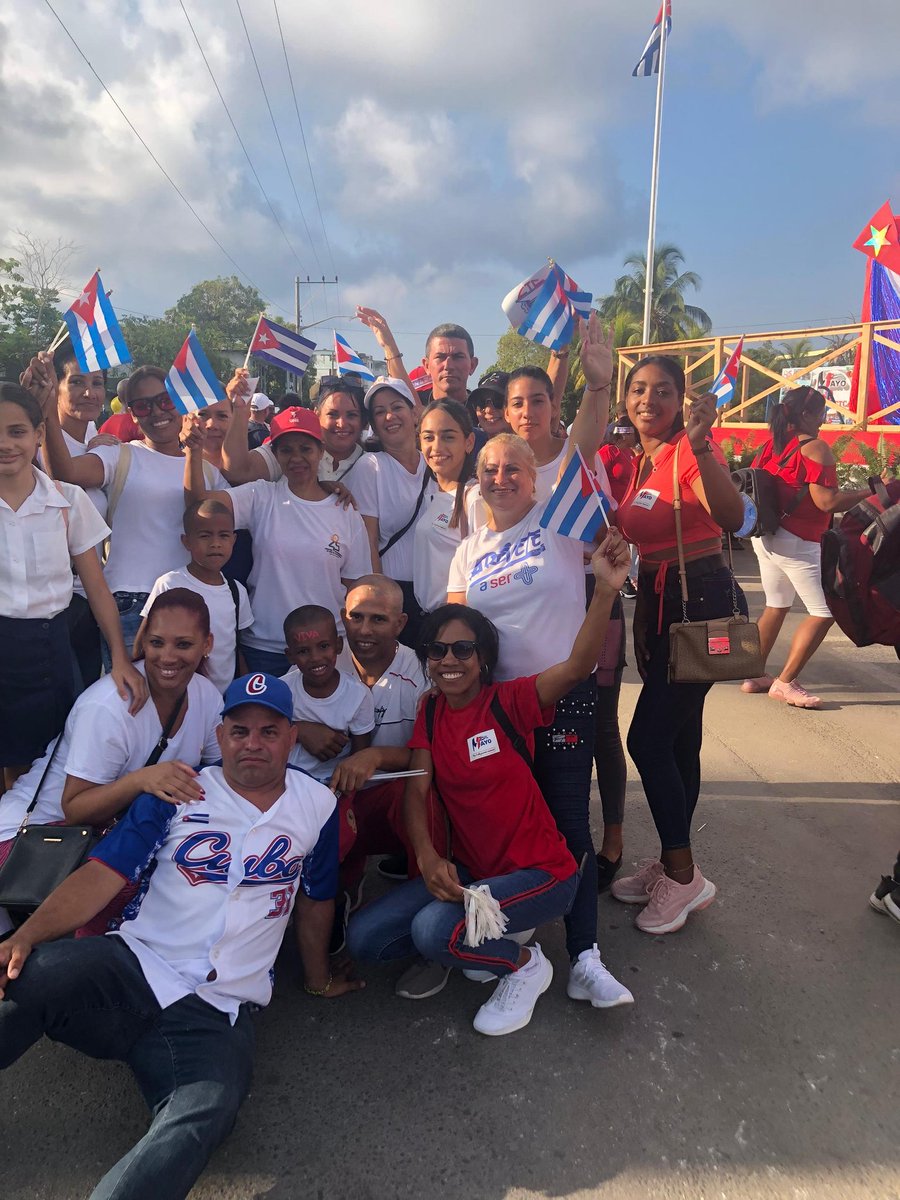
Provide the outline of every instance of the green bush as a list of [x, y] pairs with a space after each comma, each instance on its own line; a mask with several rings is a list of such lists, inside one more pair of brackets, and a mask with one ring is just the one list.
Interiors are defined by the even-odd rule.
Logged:
[[[879, 438], [875, 448], [855, 438], [854, 434], [844, 434], [833, 442], [832, 450], [836, 461], [838, 481], [840, 488], [864, 488], [870, 476], [880, 476], [888, 468], [896, 476], [898, 464], [898, 453], [889, 447], [883, 433]], [[845, 462], [844, 456], [851, 445], [864, 462]]]

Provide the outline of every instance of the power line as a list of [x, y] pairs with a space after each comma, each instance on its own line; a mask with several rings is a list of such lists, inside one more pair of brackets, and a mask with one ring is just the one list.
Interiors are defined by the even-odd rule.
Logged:
[[301, 261], [282, 224], [254, 166], [222, 92], [219, 86], [195, 28], [184, 4], [183, 0], [179, 0], [180, 5], [213, 84], [255, 180], [281, 233], [282, 237], [299, 265]]
[[309, 153], [292, 74], [284, 36], [279, 14], [277, 0], [272, 0], [292, 96], [303, 146], [309, 171], [312, 187], [325, 244], [333, 272], [337, 275], [335, 262], [325, 224], [314, 174]]
[[284, 163], [295, 199], [313, 255], [320, 271], [322, 267], [302, 206], [275, 119], [273, 111], [256, 56], [241, 6], [240, 0], [235, 1], [250, 52], [269, 114], [273, 129]]
[[226, 258], [246, 281], [258, 291], [267, 304], [271, 303], [261, 292], [259, 288], [234, 259], [205, 222], [179, 187], [163, 166], [97, 72], [49, 0], [43, 0], [90, 71], [112, 102], [119, 113], [154, 163], [197, 221]]

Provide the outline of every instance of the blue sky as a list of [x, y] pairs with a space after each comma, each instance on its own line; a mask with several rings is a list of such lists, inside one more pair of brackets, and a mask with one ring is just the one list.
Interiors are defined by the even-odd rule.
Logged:
[[[411, 364], [432, 324], [456, 319], [473, 332], [484, 365], [506, 325], [498, 305], [505, 292], [552, 254], [585, 289], [609, 291], [626, 252], [644, 250], [655, 81], [630, 76], [656, 13], [656, 0], [575, 0], [549, 7], [544, 0], [457, 0], [450, 11], [427, 0], [316, 0], [279, 6], [330, 250], [326, 248], [289, 88], [271, 0], [241, 0], [311, 235], [310, 246], [274, 136], [235, 4], [230, 0], [185, 0], [185, 5], [256, 167], [297, 256], [286, 246], [246, 165], [177, 0], [53, 0], [54, 7], [126, 112], [224, 246], [281, 314], [291, 316], [293, 275], [340, 275], [340, 292], [303, 288], [305, 323], [368, 303], [386, 313]], [[739, 7], [712, 0], [675, 0], [665, 103], [658, 240], [676, 242], [704, 283], [698, 298], [721, 333], [847, 321], [859, 309], [865, 264], [849, 244], [887, 196], [900, 206], [896, 87], [900, 5], [882, 0], [760, 0]], [[0, 203], [0, 254], [12, 254], [16, 229], [77, 243], [68, 273], [75, 291], [99, 262], [119, 308], [157, 315], [198, 280], [233, 273], [233, 267], [196, 223], [105, 97], [48, 9], [29, 0], [0, 0], [0, 163], [5, 183]], [[375, 350], [371, 337], [358, 323], [338, 324], [359, 350]]]

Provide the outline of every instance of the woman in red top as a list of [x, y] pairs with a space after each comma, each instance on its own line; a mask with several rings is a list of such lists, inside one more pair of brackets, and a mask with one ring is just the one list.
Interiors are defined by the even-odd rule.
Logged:
[[626, 743], [638, 769], [661, 842], [660, 857], [644, 863], [636, 874], [613, 882], [610, 892], [621, 902], [647, 905], [636, 920], [640, 930], [659, 934], [681, 929], [689, 913], [708, 905], [716, 890], [693, 863], [690, 841], [691, 822], [699, 794], [703, 704], [711, 684], [668, 682], [669, 626], [683, 618], [673, 504], [675, 462], [682, 494], [682, 522], [689, 597], [688, 620], [728, 617], [735, 608], [746, 614], [746, 603], [721, 553], [722, 530], [738, 530], [744, 518], [742, 499], [732, 483], [724, 458], [708, 437], [716, 415], [715, 398], [708, 395], [691, 401], [686, 427], [684, 421], [685, 380], [682, 369], [673, 358], [654, 356], [642, 360], [629, 372], [625, 382], [626, 409], [640, 440], [640, 453], [632, 482], [616, 516], [625, 539], [639, 546], [640, 570], [634, 622], [634, 652], [643, 683]]
[[809, 694], [797, 678], [834, 624], [821, 584], [821, 538], [830, 524], [832, 514], [847, 510], [869, 495], [869, 489], [839, 491], [834, 457], [827, 443], [817, 435], [826, 415], [826, 402], [821, 393], [807, 386], [791, 390], [774, 410], [769, 423], [772, 436], [763, 446], [753, 463], [776, 476], [783, 515], [777, 532], [752, 539], [759, 564], [766, 605], [758, 624], [764, 662], [768, 657], [797, 594], [808, 612], [794, 634], [786, 662], [777, 678], [768, 674], [743, 681], [743, 692], [766, 693], [772, 698], [800, 708], [821, 709], [821, 698]]
[[[535, 729], [553, 723], [555, 704], [593, 671], [613, 604], [628, 568], [629, 552], [619, 533], [613, 532], [593, 555], [595, 592], [568, 658], [536, 675], [495, 683], [491, 676], [499, 655], [499, 635], [491, 622], [473, 607], [448, 603], [425, 617], [419, 656], [429, 672], [435, 693], [421, 706], [411, 740], [411, 768], [424, 772], [408, 782], [405, 800], [406, 824], [421, 874], [368, 906], [351, 920], [346, 940], [352, 957], [385, 961], [418, 953], [444, 969], [431, 994], [441, 989], [450, 968], [474, 968], [500, 980], [494, 992], [475, 1017], [475, 1030], [493, 1036], [512, 1032], [529, 1023], [537, 998], [548, 988], [554, 971], [538, 945], [522, 946], [511, 936], [565, 915], [574, 900], [579, 872], [531, 771]], [[603, 1008], [634, 1002], [630, 992], [605, 970], [596, 945], [581, 954], [569, 977], [568, 995]], [[508, 921], [507, 935], [467, 946], [463, 885], [486, 882]], [[435, 785], [449, 817], [453, 854], [449, 860], [436, 853], [428, 822], [428, 796]]]

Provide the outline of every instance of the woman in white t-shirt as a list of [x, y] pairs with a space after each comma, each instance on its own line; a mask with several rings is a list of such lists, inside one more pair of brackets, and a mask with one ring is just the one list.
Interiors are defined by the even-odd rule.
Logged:
[[[494, 623], [500, 634], [500, 655], [494, 675], [500, 681], [537, 673], [568, 657], [585, 614], [583, 543], [540, 528], [546, 504], [536, 500], [537, 466], [531, 447], [515, 434], [500, 434], [490, 440], [478, 455], [477, 474], [488, 523], [464, 540], [455, 554], [449, 575], [448, 602], [475, 606]], [[559, 700], [553, 725], [536, 733], [535, 777], [576, 862], [583, 863], [583, 875], [566, 923], [568, 953], [573, 963], [597, 942], [597, 866], [589, 822], [589, 801], [593, 761], [595, 682], [593, 675]]]
[[535, 496], [540, 503], [548, 500], [555, 485], [566, 456], [566, 441], [553, 436], [551, 430], [554, 413], [553, 404], [553, 383], [546, 371], [539, 367], [525, 366], [510, 372], [507, 384], [505, 417], [512, 431], [528, 443], [534, 454], [537, 470]]
[[[74, 459], [65, 443], [55, 410], [48, 416], [46, 450], [50, 470], [55, 477], [87, 488], [102, 487], [109, 500], [107, 520], [111, 528], [110, 549], [104, 572], [106, 581], [116, 600], [126, 645], [130, 650], [141, 621], [141, 611], [157, 578], [171, 570], [186, 565], [189, 557], [180, 539], [183, 506], [184, 453], [181, 447], [182, 419], [165, 387], [166, 372], [155, 366], [142, 366], [129, 377], [125, 391], [128, 409], [143, 430], [143, 440], [121, 445], [102, 445]], [[227, 484], [220, 472], [207, 464], [208, 486], [223, 489]]]
[[423, 506], [427, 484], [426, 464], [416, 442], [416, 400], [409, 385], [402, 379], [380, 377], [366, 391], [365, 404], [370, 424], [382, 447], [380, 452], [364, 456], [353, 470], [352, 489], [369, 534], [373, 563], [381, 562], [381, 570], [400, 585], [404, 595], [404, 611], [409, 619], [399, 638], [405, 645], [416, 646], [422, 611], [415, 598], [413, 585], [415, 525]]
[[193, 422], [185, 436], [187, 463], [184, 484], [193, 500], [216, 499], [232, 511], [236, 527], [249, 529], [254, 543], [254, 562], [248, 581], [254, 620], [240, 641], [248, 669], [282, 676], [291, 665], [284, 654], [283, 622], [288, 613], [304, 604], [319, 604], [339, 616], [346, 589], [355, 579], [372, 572], [369, 544], [362, 518], [354, 509], [342, 507], [341, 502], [318, 483], [317, 473], [323, 450], [321, 426], [314, 412], [293, 406], [272, 419], [270, 443], [283, 475], [277, 484], [262, 480], [240, 485], [229, 491], [208, 492], [202, 468], [202, 436]]
[[[138, 713], [130, 715], [110, 676], [105, 676], [79, 696], [66, 722], [65, 731], [0, 800], [0, 865], [4, 861], [28, 807], [37, 793], [37, 804], [28, 819], [30, 824], [72, 823], [104, 827], [142, 792], [150, 792], [174, 804], [196, 801], [203, 795], [194, 770], [202, 763], [216, 762], [219, 756], [215, 732], [220, 722], [221, 695], [198, 670], [210, 650], [209, 614], [201, 597], [184, 589], [173, 589], [157, 598], [148, 617], [144, 660], [134, 665], [146, 679], [151, 698]], [[145, 765], [169, 725], [168, 735], [156, 765]]]
[[462, 539], [467, 536], [466, 491], [473, 482], [475, 455], [475, 439], [471, 419], [465, 406], [448, 398], [431, 402], [424, 410], [419, 429], [420, 446], [430, 477], [426, 487], [420, 514], [415, 525], [413, 575], [415, 598], [423, 612], [430, 612], [446, 602], [448, 576], [453, 556]]

